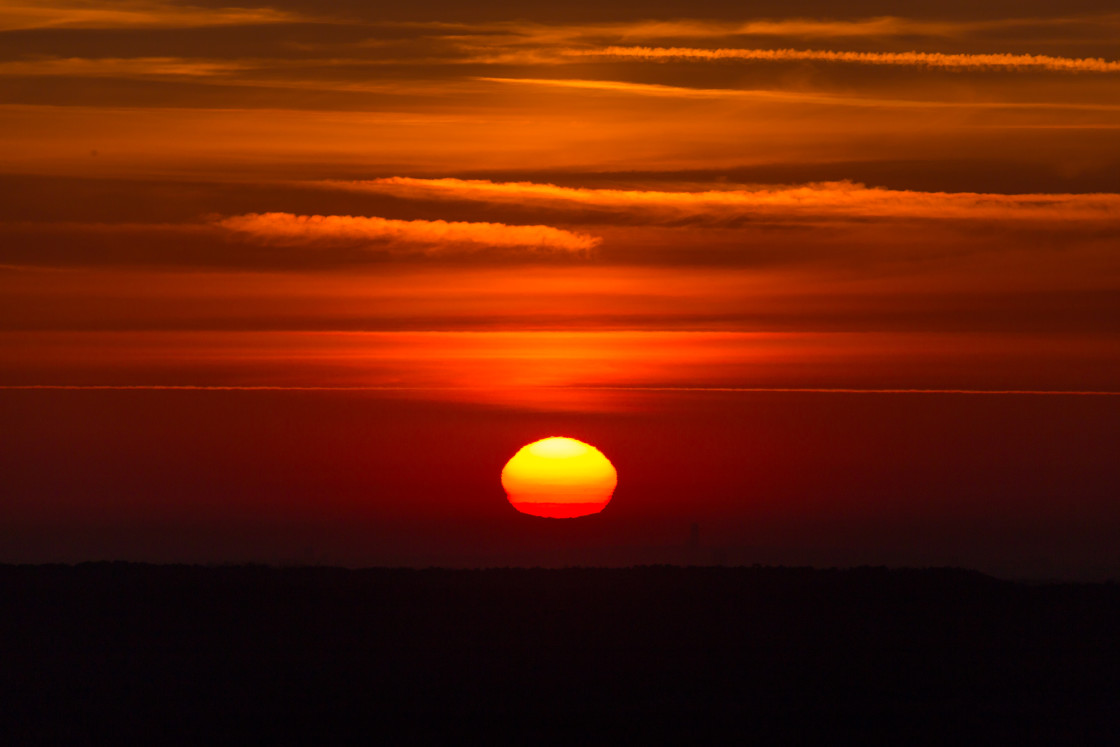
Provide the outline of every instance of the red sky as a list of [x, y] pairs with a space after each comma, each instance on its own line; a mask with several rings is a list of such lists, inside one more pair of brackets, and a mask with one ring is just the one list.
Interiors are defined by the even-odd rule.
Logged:
[[[578, 2], [555, 4], [417, 2], [385, 9], [358, 2], [283, 2], [243, 9], [215, 3], [29, 1], [0, 7], [0, 475], [0, 562], [101, 559], [429, 564], [612, 563], [722, 559], [728, 562], [958, 564], [1013, 576], [1120, 576], [1114, 541], [1120, 523], [1120, 34], [1120, 15], [1105, 3], [882, 3]], [[520, 445], [552, 434], [581, 438], [601, 448], [619, 469], [618, 495], [601, 517], [555, 524], [518, 515], [506, 502], [497, 476]], [[703, 557], [681, 557], [692, 521], [702, 524]]]

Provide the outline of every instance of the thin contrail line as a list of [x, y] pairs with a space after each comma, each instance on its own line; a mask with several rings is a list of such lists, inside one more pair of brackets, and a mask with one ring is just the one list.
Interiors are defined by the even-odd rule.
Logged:
[[1090, 396], [1120, 396], [1120, 391], [1084, 390], [993, 390], [971, 389], [917, 389], [895, 388], [889, 389], [855, 388], [732, 387], [569, 387], [575, 389], [634, 391], [699, 392], [789, 393], [892, 394], [951, 394], [974, 395], [1067, 395]]
[[640, 392], [785, 393], [858, 394], [926, 394], [993, 395], [1072, 396], [1120, 396], [1120, 391], [1088, 390], [945, 389], [923, 388], [831, 388], [791, 387], [716, 387], [626, 386], [526, 386], [500, 387], [436, 386], [280, 386], [258, 385], [0, 385], [0, 390], [151, 391], [312, 391], [316, 392], [407, 391], [458, 391], [491, 392], [495, 391], [536, 389], [544, 391], [553, 390]]
[[1058, 71], [1120, 72], [1120, 62], [1098, 58], [1075, 58], [1025, 54], [986, 54], [906, 52], [857, 52], [824, 50], [719, 48], [719, 49], [676, 47], [611, 46], [595, 50], [565, 50], [568, 55], [653, 59], [758, 60], [767, 61], [804, 60], [881, 65], [903, 65], [955, 69], [1040, 69]]

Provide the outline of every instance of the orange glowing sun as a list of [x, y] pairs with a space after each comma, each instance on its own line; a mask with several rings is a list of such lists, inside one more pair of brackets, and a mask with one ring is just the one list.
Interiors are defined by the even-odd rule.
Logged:
[[510, 459], [502, 470], [501, 481], [511, 504], [522, 513], [549, 518], [573, 518], [601, 512], [610, 500], [617, 484], [617, 472], [609, 460], [595, 447], [574, 439], [563, 437], [550, 437], [529, 444], [523, 447]]

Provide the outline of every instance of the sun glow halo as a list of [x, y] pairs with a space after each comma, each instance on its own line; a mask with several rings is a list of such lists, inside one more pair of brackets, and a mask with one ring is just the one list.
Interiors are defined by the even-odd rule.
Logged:
[[574, 439], [563, 437], [549, 437], [524, 446], [509, 460], [502, 471], [501, 480], [510, 502], [519, 512], [549, 518], [571, 518], [598, 513], [607, 505], [617, 484], [617, 472], [609, 460], [595, 447]]

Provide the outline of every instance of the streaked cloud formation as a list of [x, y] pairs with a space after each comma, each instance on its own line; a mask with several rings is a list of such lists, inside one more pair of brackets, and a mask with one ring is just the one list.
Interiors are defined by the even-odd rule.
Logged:
[[[905, 17], [867, 5], [841, 13], [763, 5], [705, 11], [701, 17], [657, 17], [653, 10], [614, 12], [558, 6], [509, 18], [498, 6], [315, 7], [292, 0], [251, 8], [146, 0], [25, 2], [0, 8], [0, 167], [8, 172], [156, 176], [187, 171], [212, 178], [265, 171], [301, 179], [299, 164], [320, 163], [323, 176], [476, 174], [492, 170], [623, 172], [721, 169], [763, 164], [800, 164], [805, 172], [789, 182], [867, 180], [862, 172], [814, 174], [810, 164], [922, 162], [917, 174], [952, 159], [989, 158], [1037, 174], [1039, 153], [1062, 162], [1043, 166], [1063, 174], [1120, 171], [1105, 142], [1120, 125], [1120, 100], [1114, 78], [1120, 14], [1024, 7], [1012, 18], [948, 10], [935, 18]], [[1114, 177], [1090, 180], [1069, 190], [1118, 191]], [[961, 178], [952, 190], [983, 191]], [[254, 205], [253, 212], [277, 211], [278, 206]]]
[[[305, 366], [303, 385], [331, 377], [316, 359], [317, 338], [343, 330], [415, 335], [417, 355], [440, 366], [460, 343], [430, 333], [519, 333], [502, 352], [504, 382], [655, 384], [663, 374], [611, 358], [625, 335], [579, 350], [537, 332], [643, 331], [634, 346], [665, 345], [672, 383], [688, 385], [697, 370], [724, 385], [790, 386], [811, 365], [814, 386], [1107, 390], [1120, 306], [1120, 166], [1116, 39], [1120, 16], [1079, 3], [1060, 9], [1029, 3], [1010, 16], [960, 6], [906, 18], [885, 1], [848, 8], [700, 3], [691, 18], [641, 6], [527, 5], [514, 18], [500, 2], [322, 5], [290, 0], [250, 8], [163, 0], [23, 2], [0, 8], [0, 318], [14, 362], [39, 349], [44, 367], [29, 358], [19, 383], [42, 383], [61, 348], [92, 360], [112, 347], [77, 344], [84, 334], [147, 329], [157, 352], [135, 363], [131, 384], [177, 384], [183, 368], [167, 366], [167, 380], [149, 381], [160, 362], [200, 355], [185, 338], [222, 329], [249, 347], [255, 334], [300, 331], [312, 343], [283, 348], [278, 358]], [[255, 373], [227, 382], [239, 362], [222, 360], [209, 369], [213, 384], [255, 385]], [[894, 363], [935, 346], [939, 334], [957, 335], [928, 366]], [[26, 344], [51, 330], [74, 337], [58, 348]], [[751, 373], [787, 355], [797, 361], [756, 382]], [[111, 367], [90, 365], [92, 383], [114, 384]], [[981, 357], [999, 344], [1014, 347], [1015, 355], [992, 362]], [[351, 367], [351, 350], [340, 365], [358, 386], [372, 379]], [[748, 346], [743, 336], [776, 333], [774, 345]], [[82, 366], [69, 358], [56, 372], [61, 383]], [[805, 332], [821, 335], [807, 356]]]
[[255, 213], [219, 219], [217, 224], [229, 230], [247, 235], [269, 243], [303, 245], [314, 245], [348, 243], [374, 243], [419, 247], [428, 252], [442, 252], [496, 248], [541, 249], [583, 253], [597, 246], [600, 240], [592, 236], [542, 225], [519, 226], [482, 222], [451, 222], [440, 220], [395, 220], [373, 217], [306, 215], [295, 215], [288, 213]]

